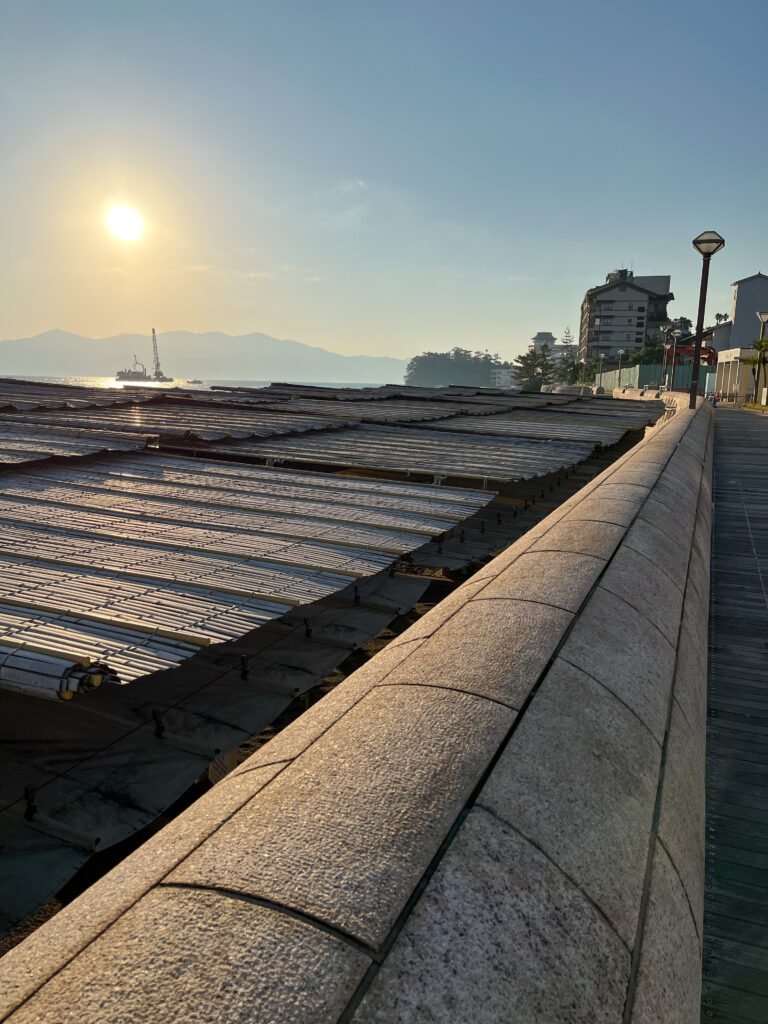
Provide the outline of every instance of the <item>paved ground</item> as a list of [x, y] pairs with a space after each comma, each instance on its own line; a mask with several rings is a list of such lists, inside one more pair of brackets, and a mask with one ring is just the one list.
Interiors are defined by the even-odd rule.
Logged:
[[764, 1024], [768, 1019], [768, 416], [719, 408], [716, 415], [714, 541], [710, 616], [709, 707], [707, 746], [707, 872], [705, 908], [702, 1020], [732, 1024]]

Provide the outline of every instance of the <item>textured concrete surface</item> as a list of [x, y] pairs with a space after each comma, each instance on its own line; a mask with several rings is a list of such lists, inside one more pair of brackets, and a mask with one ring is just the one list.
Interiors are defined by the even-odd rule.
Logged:
[[682, 589], [673, 579], [658, 570], [645, 556], [626, 546], [622, 546], [608, 568], [601, 582], [603, 588], [621, 599], [639, 612], [663, 634], [670, 644], [676, 645], [679, 628], [683, 597]]
[[698, 1013], [702, 856], [700, 772], [705, 721], [711, 407], [692, 414], [673, 396], [674, 415], [264, 747], [208, 795], [0, 963], [0, 985], [15, 1022], [114, 1024], [137, 1021], [308, 1021], [499, 1023], [619, 1022], [625, 1005], [633, 1021], [693, 1021]]
[[449, 687], [483, 696], [518, 709], [527, 697], [532, 685], [543, 670], [573, 617], [572, 613], [546, 604], [502, 598], [487, 600], [485, 588], [480, 595], [455, 614], [437, 634], [424, 642], [417, 656], [402, 662], [387, 676], [387, 682]]
[[559, 660], [552, 668], [477, 800], [529, 839], [570, 877], [604, 913], [628, 947], [634, 940], [661, 754], [660, 746], [641, 723], [612, 693], [577, 669]]
[[699, 941], [684, 891], [673, 866], [661, 844], [657, 842], [655, 848], [646, 922], [631, 1023], [637, 1024], [696, 1024], [700, 1021], [701, 959]]
[[675, 658], [675, 649], [661, 632], [639, 611], [602, 587], [598, 587], [588, 606], [582, 614], [561, 651], [562, 658], [591, 675], [614, 693], [646, 726], [660, 744], [663, 739]]
[[368, 958], [337, 938], [282, 914], [211, 892], [153, 890], [49, 982], [40, 1001], [29, 1002], [9, 1018], [10, 1024], [31, 1024], [40, 1020], [40, 1008], [60, 1024], [78, 1024], [111, 1020], [126, 1024], [209, 1024], [220, 1021], [235, 1024], [268, 1021], [278, 1024], [311, 1024], [337, 1018], [369, 964]]
[[313, 916], [374, 947], [381, 944], [514, 719], [514, 712], [479, 698], [432, 687], [390, 685], [373, 690], [264, 790], [171, 874], [167, 880], [191, 885], [218, 886], [273, 901]]
[[705, 737], [701, 728], [690, 725], [675, 701], [672, 709], [659, 823], [659, 837], [671, 859], [689, 900], [699, 937], [702, 933], [703, 922], [705, 831]]
[[386, 1022], [437, 1024], [613, 1024], [621, 1019], [629, 961], [627, 950], [598, 911], [548, 858], [504, 823], [478, 807], [471, 812], [354, 1017], [355, 1024]]
[[519, 558], [511, 568], [503, 572], [482, 591], [482, 598], [511, 598], [548, 604], [573, 612], [577, 611], [605, 566], [603, 559], [587, 554], [551, 551], [529, 551]]
[[610, 523], [581, 520], [577, 521], [569, 519], [556, 525], [532, 546], [531, 551], [546, 550], [568, 552], [598, 557], [605, 560], [610, 558], [625, 535], [624, 527]]

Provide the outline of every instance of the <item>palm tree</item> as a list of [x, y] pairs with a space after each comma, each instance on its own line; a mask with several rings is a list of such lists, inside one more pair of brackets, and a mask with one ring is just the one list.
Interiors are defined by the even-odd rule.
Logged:
[[768, 338], [757, 338], [752, 343], [752, 347], [755, 351], [755, 355], [746, 358], [742, 361], [753, 368], [752, 372], [755, 378], [755, 384], [754, 401], [759, 403], [760, 389], [760, 384], [763, 367], [768, 364]]

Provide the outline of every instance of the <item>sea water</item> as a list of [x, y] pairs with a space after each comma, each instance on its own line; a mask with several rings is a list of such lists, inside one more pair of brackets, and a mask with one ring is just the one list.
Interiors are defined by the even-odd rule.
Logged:
[[[179, 378], [167, 382], [145, 381], [119, 381], [112, 377], [86, 376], [35, 376], [14, 374], [5, 376], [9, 379], [15, 379], [46, 383], [107, 388], [142, 387], [163, 389], [180, 388], [187, 390], [206, 390], [214, 386], [222, 386], [248, 388], [261, 388], [269, 386], [272, 382], [267, 380], [256, 381], [252, 380], [205, 380], [198, 384], [192, 384], [187, 379]], [[279, 383], [285, 383], [335, 388], [362, 388], [383, 386], [378, 383], [363, 382], [283, 381]]]

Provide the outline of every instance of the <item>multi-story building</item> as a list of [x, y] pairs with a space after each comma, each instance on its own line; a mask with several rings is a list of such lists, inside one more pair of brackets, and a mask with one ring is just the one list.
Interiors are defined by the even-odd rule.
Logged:
[[733, 296], [731, 320], [732, 326], [728, 346], [733, 349], [743, 349], [750, 348], [752, 343], [760, 335], [760, 324], [756, 315], [760, 311], [768, 311], [768, 276], [759, 272], [733, 283]]
[[491, 387], [500, 388], [514, 388], [517, 384], [515, 372], [513, 367], [505, 368], [495, 368], [490, 370], [490, 383]]
[[670, 291], [670, 276], [648, 276], [636, 277], [631, 270], [619, 269], [608, 274], [605, 284], [588, 290], [582, 302], [578, 354], [579, 361], [591, 360], [602, 354], [607, 358], [616, 358], [619, 349], [630, 352], [662, 339], [659, 325], [667, 319], [667, 303], [675, 297]]

